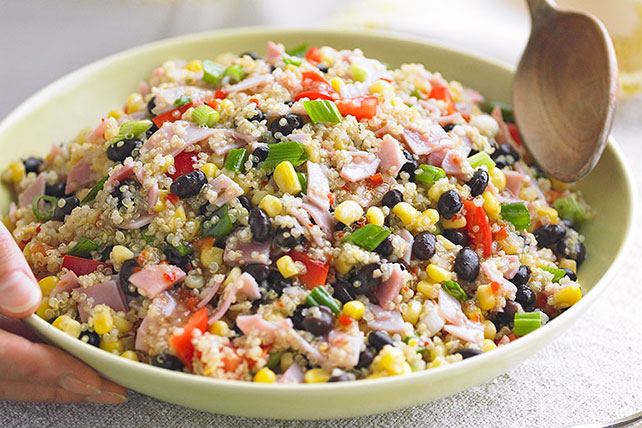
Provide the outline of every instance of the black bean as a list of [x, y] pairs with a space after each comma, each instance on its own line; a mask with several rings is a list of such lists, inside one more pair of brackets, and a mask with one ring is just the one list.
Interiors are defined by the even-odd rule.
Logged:
[[317, 64], [317, 69], [323, 73], [327, 73], [328, 71], [328, 66], [325, 64], [319, 63], [321, 64]]
[[152, 122], [152, 126], [145, 132], [146, 137], [148, 138], [150, 137], [159, 129], [156, 123]]
[[239, 196], [237, 198], [242, 207], [243, 207], [248, 210], [248, 212], [252, 210], [252, 205], [250, 199], [245, 196]]
[[153, 110], [156, 106], [155, 101], [155, 97], [153, 97], [148, 101], [147, 106], [147, 111], [148, 111], [150, 115], [154, 116]]
[[264, 210], [260, 208], [253, 208], [250, 212], [248, 221], [253, 238], [254, 241], [259, 242], [263, 242], [267, 241], [270, 237], [272, 231], [270, 218]]
[[428, 260], [434, 256], [436, 250], [436, 246], [437, 240], [435, 235], [431, 233], [427, 232], [422, 232], [415, 236], [412, 246], [412, 256], [419, 260]]
[[99, 250], [100, 254], [100, 261], [105, 262], [110, 258], [111, 254], [111, 252], [114, 246], [112, 245], [108, 245]]
[[132, 191], [139, 186], [138, 182], [132, 179], [127, 179], [120, 183], [119, 183], [117, 187], [112, 191], [111, 196], [117, 199], [118, 202], [117, 205], [118, 208], [122, 208], [124, 205], [123, 201], [124, 197], [123, 192], [124, 194], [123, 187], [127, 190]]
[[578, 243], [577, 245], [577, 249], [575, 254], [575, 258], [577, 267], [578, 267], [582, 264], [586, 257], [586, 249], [584, 244], [582, 243]]
[[184, 255], [176, 248], [171, 245], [167, 245], [163, 247], [163, 252], [166, 257], [169, 264], [176, 266], [180, 268], [185, 271], [189, 270], [188, 266], [191, 266], [192, 254], [191, 243], [190, 247], [185, 247], [191, 251], [188, 254]]
[[485, 190], [488, 184], [489, 180], [489, 176], [486, 170], [482, 169], [477, 169], [473, 175], [473, 176], [466, 184], [470, 187], [472, 196], [478, 196], [482, 194]]
[[43, 163], [43, 159], [35, 157], [29, 157], [23, 161], [26, 173], [34, 172], [36, 174], [40, 172], [40, 169]]
[[65, 216], [69, 215], [74, 209], [80, 205], [79, 199], [75, 196], [71, 196], [62, 199], [63, 203], [59, 200], [54, 209], [52, 219], [58, 221], [64, 221]]
[[274, 137], [274, 138], [278, 139], [277, 134], [279, 134], [284, 137], [292, 133], [296, 129], [302, 128], [304, 124], [303, 119], [299, 115], [293, 114], [286, 114], [279, 117], [273, 120], [269, 127], [270, 131]]
[[334, 292], [333, 296], [340, 300], [344, 304], [350, 301], [355, 300], [355, 298], [352, 285], [346, 280], [342, 278], [338, 278], [333, 285]]
[[364, 351], [359, 354], [359, 359], [357, 365], [354, 367], [358, 368], [364, 368], [369, 367], [372, 363], [376, 355], [376, 350], [371, 347], [366, 347]]
[[451, 123], [449, 124], [443, 125], [442, 127], [445, 132], [450, 132], [456, 125], [457, 124]]
[[503, 169], [507, 167], [508, 167], [508, 165], [505, 161], [501, 160], [495, 160], [495, 167], [497, 167], [499, 169]]
[[66, 196], [65, 190], [66, 184], [64, 183], [55, 183], [57, 184], [49, 185], [51, 184], [46, 184], [45, 189], [45, 195], [52, 196], [60, 198]]
[[379, 352], [385, 345], [389, 345], [394, 346], [394, 342], [388, 333], [381, 331], [371, 331], [368, 336], [368, 343], [372, 346]]
[[[357, 287], [355, 283], [355, 293], [358, 295], [364, 295], [369, 293], [374, 290], [380, 285], [381, 281], [381, 274], [380, 269], [381, 267], [379, 263], [371, 263], [365, 265], [361, 267], [357, 273], [356, 277], [356, 281], [360, 282]], [[374, 273], [378, 270], [377, 274]]]
[[444, 237], [454, 244], [464, 246], [468, 246], [468, 238], [466, 233], [456, 229], [446, 229], [441, 233]]
[[501, 168], [512, 165], [520, 159], [520, 155], [512, 145], [508, 144], [500, 144], [496, 149], [490, 157], [495, 161], [497, 167], [499, 162], [503, 163], [502, 164]]
[[350, 376], [346, 373], [341, 373], [341, 374], [333, 376], [327, 381], [330, 382], [340, 382], [349, 381], [351, 380]]
[[278, 270], [270, 271], [267, 279], [268, 287], [276, 292], [280, 295], [283, 291], [284, 288], [290, 287], [293, 284], [290, 280], [283, 277]]
[[525, 285], [530, 279], [531, 275], [531, 271], [529, 267], [525, 265], [521, 265], [518, 269], [514, 276], [509, 280], [517, 286], [521, 285]]
[[235, 322], [232, 327], [232, 331], [234, 332], [234, 336], [236, 337], [240, 337], [244, 335], [243, 331], [240, 328]]
[[518, 285], [516, 294], [515, 301], [521, 305], [524, 309], [528, 309], [532, 307], [536, 300], [536, 294], [526, 285]]
[[290, 249], [302, 244], [306, 241], [303, 234], [296, 237], [292, 235], [292, 229], [280, 227], [276, 230], [273, 243], [278, 247]]
[[100, 336], [95, 332], [91, 332], [93, 331], [85, 330], [87, 331], [83, 331], [80, 335], [78, 339], [88, 344], [97, 347], [101, 346], [100, 345]]
[[578, 242], [570, 243], [566, 243], [567, 239], [563, 239], [556, 245], [557, 254], [562, 258], [572, 259], [575, 260], [578, 267], [580, 266], [586, 257], [586, 249], [583, 243]]
[[131, 156], [134, 150], [141, 147], [143, 143], [139, 140], [134, 138], [129, 138], [112, 144], [106, 149], [107, 158], [115, 162], [123, 162], [127, 157]]
[[254, 60], [260, 60], [261, 58], [259, 55], [254, 52], [250, 51], [242, 52], [244, 53], [240, 54], [240, 57], [247, 56], [248, 56]]
[[540, 227], [533, 232], [538, 244], [538, 247], [543, 247], [550, 248], [564, 238], [566, 234], [566, 230], [563, 226], [556, 224], [548, 224]]
[[253, 151], [252, 155], [256, 157], [258, 159], [253, 162], [255, 166], [257, 166], [266, 159], [269, 153], [269, 147], [267, 146], [259, 146]]
[[455, 259], [454, 265], [454, 269], [460, 279], [471, 282], [475, 280], [479, 274], [480, 268], [479, 258], [476, 252], [469, 248], [463, 248], [458, 254]]
[[196, 170], [183, 175], [175, 180], [170, 187], [170, 191], [176, 195], [181, 199], [184, 199], [198, 195], [203, 187], [207, 182], [207, 177], [201, 170]]
[[451, 219], [462, 208], [463, 204], [459, 195], [456, 191], [452, 190], [448, 190], [441, 195], [438, 201], [437, 207], [439, 212], [441, 216], [447, 219]]
[[292, 106], [294, 102], [291, 100], [287, 101], [285, 101], [284, 104], [289, 107], [293, 107]]
[[572, 269], [565, 268], [561, 268], [562, 270], [566, 272], [564, 276], [565, 276], [572, 280], [572, 281], [576, 281], [577, 279], [576, 273], [571, 270]]
[[409, 181], [415, 181], [415, 173], [419, 166], [417, 160], [415, 160], [411, 153], [406, 150], [403, 151], [405, 157], [407, 161], [401, 168], [400, 172], [406, 172], [410, 175]]
[[507, 300], [505, 305], [503, 314], [506, 317], [512, 322], [513, 322], [515, 314], [516, 313], [518, 312], [519, 308], [517, 304], [513, 301]]
[[173, 355], [164, 352], [160, 352], [162, 353], [157, 354], [152, 358], [151, 363], [154, 366], [176, 371], [182, 371], [183, 367], [183, 364], [180, 359]]
[[317, 336], [323, 336], [330, 332], [333, 328], [335, 323], [335, 319], [331, 310], [325, 306], [317, 306], [308, 309], [307, 315], [302, 322], [303, 329]]
[[383, 205], [391, 209], [397, 204], [403, 201], [403, 194], [398, 190], [394, 189], [389, 191], [385, 194], [382, 199], [382, 205]]
[[463, 349], [456, 351], [463, 357], [461, 358], [466, 359], [483, 353], [482, 351], [475, 349]]
[[292, 322], [295, 329], [299, 330], [303, 330], [303, 321], [304, 319], [303, 310], [309, 307], [305, 305], [301, 305], [297, 307], [293, 313], [290, 318]]
[[135, 286], [129, 282], [130, 276], [140, 267], [137, 262], [133, 259], [129, 259], [122, 263], [121, 268], [119, 274], [119, 283], [121, 288], [124, 292], [126, 294], [133, 297], [138, 295], [138, 292]]
[[392, 239], [392, 235], [388, 235], [375, 249], [374, 251], [378, 254], [385, 258], [389, 257], [392, 253], [393, 251]]
[[270, 269], [268, 265], [262, 264], [248, 264], [242, 268], [242, 271], [250, 274], [257, 282], [261, 282], [267, 280], [270, 274]]
[[266, 116], [264, 112], [263, 112], [257, 108], [256, 109], [256, 114], [249, 118], [248, 120], [251, 121], [255, 121], [259, 122], [265, 120], [266, 120]]

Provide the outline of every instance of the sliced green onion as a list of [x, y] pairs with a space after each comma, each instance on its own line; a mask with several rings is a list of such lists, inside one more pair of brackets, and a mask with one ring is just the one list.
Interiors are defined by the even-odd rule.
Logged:
[[530, 224], [530, 214], [526, 206], [523, 202], [519, 202], [515, 203], [501, 204], [501, 215], [503, 219], [513, 224], [517, 230], [522, 230], [528, 228]]
[[354, 80], [360, 82], [365, 82], [368, 78], [368, 71], [362, 67], [358, 65], [354, 64], [352, 64], [350, 68], [353, 79]]
[[421, 93], [416, 89], [414, 89], [410, 94], [410, 96], [412, 96], [418, 99], [422, 99]]
[[232, 149], [229, 153], [225, 162], [224, 168], [234, 172], [238, 172], [242, 170], [244, 164], [248, 157], [248, 153], [246, 149]]
[[83, 199], [82, 198], [81, 204], [85, 204], [90, 202], [94, 200], [99, 192], [102, 190], [109, 176], [105, 176], [99, 181], [97, 183]]
[[173, 246], [178, 252], [180, 255], [184, 257], [193, 253], [193, 249], [188, 246], [183, 245], [179, 245], [177, 246]]
[[211, 107], [205, 104], [203, 104], [195, 108], [192, 112], [191, 119], [200, 126], [212, 127], [218, 123], [220, 116], [218, 112]]
[[210, 219], [202, 223], [203, 236], [210, 237], [217, 239], [223, 238], [233, 231], [234, 227], [228, 213], [228, 205], [224, 205], [215, 211]]
[[576, 223], [586, 220], [587, 216], [586, 211], [579, 201], [578, 201], [574, 195], [559, 198], [554, 201], [554, 207], [558, 212], [561, 217], [566, 220]]
[[[32, 210], [35, 216], [39, 221], [43, 222], [51, 220], [56, 205], [58, 201], [58, 198], [52, 196], [44, 195], [40, 195], [35, 197], [32, 201]], [[41, 200], [44, 200], [47, 204], [44, 212], [40, 211], [39, 204]]]
[[391, 232], [382, 228], [383, 227], [373, 224], [367, 224], [353, 232], [353, 233], [343, 238], [343, 242], [351, 242], [369, 251], [373, 251], [389, 236]]
[[203, 80], [214, 85], [218, 84], [220, 79], [224, 73], [226, 69], [225, 67], [221, 65], [209, 60], [202, 61], [203, 73]]
[[523, 336], [539, 328], [542, 324], [541, 313], [539, 312], [516, 312], [514, 318], [514, 326], [513, 333], [517, 336]]
[[475, 169], [483, 165], [487, 166], [489, 170], [495, 167], [495, 162], [491, 158], [486, 152], [479, 152], [474, 155], [469, 157], [468, 160], [472, 168]]
[[327, 307], [336, 315], [340, 314], [341, 308], [339, 305], [323, 286], [316, 286], [311, 292], [306, 299], [307, 303], [312, 306], [317, 306], [321, 305]]
[[468, 299], [465, 292], [457, 282], [451, 281], [446, 281], [442, 283], [442, 285], [446, 292], [458, 300], [462, 302], [466, 301]]
[[298, 57], [304, 57], [307, 52], [309, 48], [308, 44], [304, 43], [293, 48], [287, 49], [285, 51], [287, 55]]
[[420, 170], [415, 176], [416, 181], [426, 184], [433, 184], [440, 179], [446, 177], [445, 171], [441, 168], [431, 165], [421, 164], [418, 169]]
[[561, 269], [555, 267], [543, 266], [542, 265], [541, 269], [552, 274], [553, 274], [553, 282], [556, 283], [567, 274], [567, 272]]
[[119, 129], [119, 136], [122, 136], [126, 138], [132, 138], [145, 132], [151, 128], [154, 123], [150, 120], [140, 120], [136, 121], [132, 121], [124, 123]]
[[270, 356], [267, 363], [267, 367], [274, 371], [276, 371], [280, 366], [280, 361], [282, 356], [285, 351], [286, 350], [282, 350], [270, 354]]
[[303, 61], [301, 58], [285, 54], [284, 53], [283, 58], [284, 63], [288, 65], [299, 66], [301, 65]]
[[295, 167], [300, 165], [309, 159], [309, 154], [301, 144], [297, 142], [284, 142], [280, 143], [269, 145], [269, 150], [267, 158], [261, 163], [261, 169], [274, 168], [280, 163], [284, 161], [289, 161]]
[[491, 114], [493, 110], [496, 106], [500, 107], [502, 115], [503, 121], [511, 123], [515, 123], [514, 111], [512, 106], [501, 102], [496, 101], [493, 101], [482, 104], [482, 110], [489, 114]]
[[303, 173], [301, 173], [297, 172], [296, 174], [301, 185], [302, 190], [301, 191], [302, 194], [306, 194], [307, 192], [307, 176]]
[[186, 95], [182, 95], [174, 101], [174, 107], [177, 108], [190, 103], [192, 98]]
[[86, 258], [90, 257], [90, 252], [99, 249], [99, 244], [85, 237], [81, 237], [77, 243], [66, 254], [77, 257]]
[[147, 244], [149, 244], [153, 242], [155, 237], [154, 235], [147, 235], [146, 232], [148, 231], [148, 227], [146, 227], [142, 230], [141, 231], [141, 235]]
[[245, 73], [240, 65], [233, 65], [231, 66], [230, 66], [225, 69], [224, 76], [228, 76], [229, 78], [230, 83], [237, 83], [241, 81], [245, 77]]
[[337, 123], [342, 122], [342, 116], [334, 102], [327, 100], [309, 100], [303, 102], [304, 107], [308, 115], [313, 123], [322, 123], [320, 122]]

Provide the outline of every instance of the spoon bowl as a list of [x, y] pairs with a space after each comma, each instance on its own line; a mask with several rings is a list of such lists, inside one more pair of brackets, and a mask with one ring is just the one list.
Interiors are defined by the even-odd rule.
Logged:
[[613, 47], [605, 27], [593, 16], [585, 13], [560, 9], [549, 0], [527, 0], [530, 9], [532, 21], [531, 35], [518, 67], [513, 86], [513, 101], [516, 120], [524, 141], [539, 166], [549, 175], [561, 181], [568, 182], [577, 181], [593, 169], [602, 154], [611, 128], [616, 101], [617, 81], [617, 66]]

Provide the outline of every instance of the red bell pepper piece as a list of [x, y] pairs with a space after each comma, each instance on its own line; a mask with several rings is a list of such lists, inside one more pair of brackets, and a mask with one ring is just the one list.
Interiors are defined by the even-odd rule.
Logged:
[[174, 180], [175, 180], [181, 176], [190, 172], [194, 171], [194, 164], [198, 162], [198, 154], [195, 152], [182, 152], [174, 157], [174, 162], [175, 174], [166, 174]]
[[523, 142], [520, 134], [516, 124], [508, 123], [506, 123], [506, 125], [510, 134], [513, 139], [519, 146], [523, 146]]
[[194, 107], [194, 103], [189, 103], [184, 105], [161, 114], [153, 118], [152, 120], [156, 125], [159, 129], [165, 122], [174, 122], [180, 119], [185, 111], [187, 111], [190, 107]]
[[474, 245], [475, 249], [482, 249], [484, 257], [490, 257], [492, 254], [492, 235], [488, 218], [482, 206], [477, 206], [472, 200], [464, 200], [463, 202], [465, 211], [466, 225], [466, 230]]
[[302, 79], [301, 83], [302, 87], [302, 91], [295, 95], [294, 100], [295, 102], [302, 98], [307, 98], [311, 100], [319, 99], [333, 100], [339, 96], [329, 83], [320, 75], [314, 72], [304, 72], [302, 75]]
[[376, 97], [355, 97], [357, 98], [340, 99], [335, 101], [339, 111], [344, 116], [350, 115], [354, 116], [357, 120], [373, 118], [376, 114], [376, 112], [378, 101]]
[[311, 47], [307, 52], [305, 55], [305, 59], [309, 62], [313, 64], [320, 63], [321, 61], [321, 54], [319, 48], [315, 47]]
[[63, 268], [66, 268], [72, 271], [78, 276], [82, 275], [86, 275], [94, 272], [101, 266], [108, 268], [113, 268], [110, 264], [93, 260], [87, 259], [69, 255], [64, 255], [62, 265]]
[[175, 351], [177, 355], [186, 366], [191, 369], [192, 365], [192, 360], [194, 353], [194, 347], [192, 343], [192, 334], [195, 329], [197, 329], [203, 332], [207, 330], [208, 319], [207, 310], [204, 306], [190, 315], [187, 322], [183, 327], [181, 333], [174, 333], [169, 339], [169, 343]]
[[317, 286], [324, 285], [325, 286], [329, 268], [329, 263], [319, 260], [309, 258], [306, 254], [299, 252], [292, 251], [287, 254], [296, 262], [300, 262], [304, 264], [306, 268], [306, 273], [298, 276], [299, 280], [310, 290]]
[[434, 86], [430, 93], [429, 98], [432, 98], [444, 101], [448, 104], [448, 108], [447, 113], [449, 115], [454, 114], [456, 111], [452, 97], [448, 87], [444, 86]]

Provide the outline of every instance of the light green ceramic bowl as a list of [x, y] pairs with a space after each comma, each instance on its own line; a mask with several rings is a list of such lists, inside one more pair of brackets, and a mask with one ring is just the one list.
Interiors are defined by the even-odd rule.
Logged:
[[[402, 376], [353, 382], [306, 385], [273, 385], [218, 380], [165, 370], [121, 358], [73, 339], [34, 315], [25, 321], [47, 340], [81, 359], [111, 380], [142, 393], [170, 402], [211, 412], [242, 416], [297, 419], [337, 418], [384, 412], [434, 400], [484, 382], [504, 372], [542, 347], [563, 331], [596, 300], [607, 285], [621, 259], [630, 236], [635, 204], [632, 181], [626, 170], [621, 153], [612, 139], [597, 167], [579, 186], [598, 214], [581, 229], [585, 233], [588, 257], [579, 274], [586, 295], [580, 302], [544, 327], [508, 345], [486, 354], [452, 365]], [[82, 128], [95, 126], [97, 119], [110, 110], [122, 105], [128, 94], [137, 89], [138, 82], [148, 77], [153, 69], [169, 58], [210, 58], [221, 52], [264, 51], [267, 40], [276, 40], [290, 47], [303, 42], [318, 46], [329, 45], [338, 48], [361, 48], [367, 55], [396, 65], [409, 62], [423, 63], [428, 69], [441, 72], [447, 79], [455, 79], [478, 90], [488, 98], [510, 103], [511, 68], [475, 56], [418, 41], [374, 34], [329, 31], [243, 29], [193, 35], [159, 42], [121, 53], [82, 68], [47, 87], [21, 105], [0, 124], [1, 169], [20, 155], [45, 153], [53, 142], [70, 140]], [[11, 195], [3, 188], [0, 197], [2, 212], [7, 211]]]

